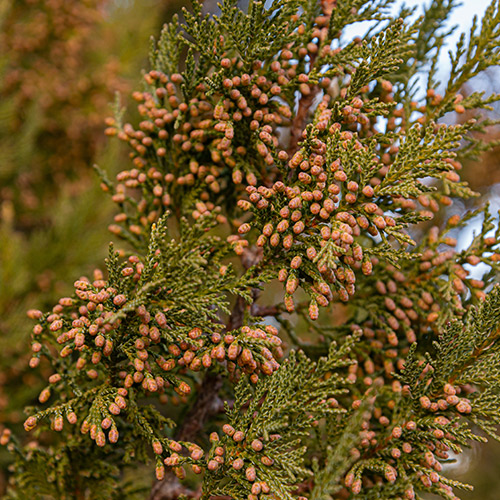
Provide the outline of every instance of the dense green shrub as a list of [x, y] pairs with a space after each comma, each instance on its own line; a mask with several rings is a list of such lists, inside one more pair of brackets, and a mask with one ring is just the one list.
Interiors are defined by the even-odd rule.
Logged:
[[[101, 170], [102, 186], [120, 208], [109, 230], [125, 242], [118, 252], [111, 246], [105, 270], [76, 280], [74, 294], [60, 299], [50, 312], [29, 311], [34, 321], [31, 367], [51, 368], [47, 384], [24, 424], [36, 439], [23, 448], [7, 429], [1, 439], [17, 455], [9, 498], [143, 498], [150, 487], [132, 467], [154, 460], [158, 480], [151, 489], [151, 499], [180, 497], [249, 499], [418, 498], [430, 492], [453, 500], [464, 485], [446, 478], [442, 469], [462, 448], [495, 434], [499, 422], [500, 290], [495, 285], [499, 268], [498, 231], [487, 206], [464, 215], [454, 211], [453, 201], [476, 196], [459, 175], [462, 162], [477, 158], [489, 145], [477, 137], [491, 123], [480, 113], [499, 97], [459, 93], [464, 84], [499, 61], [500, 5], [496, 0], [451, 53], [451, 72], [443, 91], [435, 77], [446, 33], [442, 25], [455, 3], [435, 0], [417, 20], [406, 8], [391, 16], [390, 1], [336, 1], [277, 0], [270, 6], [251, 0], [245, 13], [232, 1], [223, 2], [218, 16], [203, 15], [200, 3], [166, 26], [151, 50], [151, 70], [145, 74], [145, 90], [134, 93], [142, 122], [124, 125], [121, 110], [106, 130], [130, 145], [131, 166], [117, 174], [115, 183]], [[474, 216], [483, 218], [483, 227], [466, 247], [457, 247], [456, 235]], [[367, 34], [347, 40], [343, 33], [350, 24], [365, 20], [374, 21]], [[447, 126], [442, 118], [474, 109], [474, 119]]]

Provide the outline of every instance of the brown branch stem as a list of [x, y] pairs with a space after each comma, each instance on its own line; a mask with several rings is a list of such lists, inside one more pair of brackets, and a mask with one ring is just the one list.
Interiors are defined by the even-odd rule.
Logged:
[[[219, 396], [223, 383], [222, 375], [207, 372], [197, 392], [197, 397], [181, 425], [178, 429], [175, 436], [178, 441], [194, 441], [203, 429], [208, 419], [224, 410], [223, 402]], [[176, 500], [181, 494], [193, 498], [198, 498], [201, 492], [195, 492], [183, 486], [175, 475], [170, 470], [163, 480], [154, 483], [148, 500]], [[228, 320], [225, 330], [230, 331], [240, 328], [243, 323], [245, 309], [247, 305], [242, 297], [238, 297]], [[256, 248], [247, 250], [242, 257], [243, 268], [248, 269], [259, 262], [262, 256], [261, 250]], [[256, 289], [253, 294], [255, 299], [258, 294]]]
[[281, 310], [278, 306], [266, 306], [253, 303], [251, 309], [252, 315], [255, 316], [265, 317], [266, 316], [275, 316], [279, 315], [282, 311]]
[[[290, 130], [290, 141], [287, 150], [290, 157], [297, 151], [298, 144], [302, 136], [303, 131], [307, 123], [309, 113], [314, 99], [319, 91], [319, 87], [317, 85], [310, 89], [310, 94], [304, 95], [300, 98], [297, 112], [292, 122]], [[313, 66], [316, 58], [316, 54], [310, 55], [310, 69]]]

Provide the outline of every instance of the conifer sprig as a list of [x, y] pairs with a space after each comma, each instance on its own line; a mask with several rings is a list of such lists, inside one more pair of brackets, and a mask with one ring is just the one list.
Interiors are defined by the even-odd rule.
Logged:
[[[106, 272], [75, 282], [75, 296], [62, 299], [49, 314], [34, 310], [33, 368], [45, 357], [54, 371], [39, 398], [44, 407], [32, 409], [25, 425], [37, 433], [49, 425], [72, 439], [78, 457], [91, 435], [93, 453], [112, 453], [114, 461], [154, 458], [159, 485], [153, 487], [152, 500], [179, 491], [196, 498], [228, 497], [240, 500], [311, 498], [417, 498], [424, 492], [455, 500], [454, 488], [468, 487], [444, 477], [442, 464], [473, 441], [483, 441], [473, 424], [492, 436], [499, 421], [498, 376], [498, 315], [499, 229], [487, 206], [461, 217], [447, 212], [455, 199], [476, 196], [460, 178], [461, 161], [491, 146], [471, 135], [491, 124], [479, 114], [498, 97], [473, 94], [465, 99], [456, 93], [471, 78], [498, 61], [497, 0], [492, 3], [478, 28], [473, 25], [468, 46], [463, 36], [452, 58], [452, 74], [442, 97], [433, 87], [437, 58], [448, 31], [435, 29], [456, 3], [434, 0], [420, 19], [392, 18], [387, 1], [278, 1], [269, 6], [252, 0], [246, 13], [230, 0], [220, 5], [220, 16], [204, 15], [198, 1], [164, 29], [151, 50], [151, 70], [145, 74], [145, 90], [134, 94], [142, 121], [134, 125], [110, 119], [107, 134], [116, 135], [130, 146], [132, 166], [102, 184], [120, 210], [109, 230], [128, 244], [128, 250], [110, 251]], [[456, 237], [472, 218], [483, 216], [483, 226], [466, 247], [458, 250]], [[342, 29], [367, 18], [376, 22], [364, 36], [346, 40]], [[451, 110], [459, 114], [478, 109], [476, 119], [448, 126], [440, 119]], [[31, 458], [19, 448], [18, 470], [21, 478]], [[273, 278], [284, 284], [284, 297], [274, 297]], [[420, 96], [421, 73], [428, 71], [429, 88]], [[220, 399], [226, 400], [225, 415], [220, 413]], [[70, 431], [63, 418], [82, 431]]]

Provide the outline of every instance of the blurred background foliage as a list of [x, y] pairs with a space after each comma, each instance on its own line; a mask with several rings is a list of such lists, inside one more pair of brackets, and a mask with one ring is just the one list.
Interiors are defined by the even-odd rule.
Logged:
[[[46, 309], [71, 290], [73, 281], [102, 263], [110, 237], [106, 229], [113, 216], [111, 202], [102, 193], [92, 165], [97, 164], [112, 176], [128, 158], [116, 140], [107, 140], [104, 133], [106, 117], [113, 114], [111, 103], [116, 92], [120, 93], [123, 106], [127, 106], [132, 91], [141, 87], [141, 69], [146, 68], [149, 40], [186, 0], [0, 0], [0, 184], [0, 431], [5, 425], [22, 434], [23, 407], [34, 402], [41, 388], [40, 370], [30, 370], [28, 340], [32, 321], [25, 316], [29, 308]], [[462, 495], [463, 500], [495, 500], [499, 498], [500, 443], [492, 443], [479, 449], [471, 449], [452, 470], [456, 479], [474, 482], [476, 490]], [[480, 162], [464, 166], [463, 178], [496, 208], [500, 208], [500, 147], [483, 157]], [[493, 72], [477, 82], [476, 88], [462, 89], [464, 95], [477, 90], [500, 92], [500, 72]], [[8, 474], [9, 456], [5, 448], [0, 448], [0, 496], [4, 492]], [[500, 140], [500, 130], [492, 128], [491, 140]], [[215, 9], [215, 1], [205, 2], [206, 11]], [[447, 119], [461, 121], [468, 117], [457, 115]], [[458, 214], [472, 207], [453, 207]], [[499, 119], [498, 110], [493, 110], [491, 119]]]

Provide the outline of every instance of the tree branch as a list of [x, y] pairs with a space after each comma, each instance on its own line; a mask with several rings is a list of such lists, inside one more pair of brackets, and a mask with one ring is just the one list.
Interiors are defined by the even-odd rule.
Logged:
[[302, 133], [307, 123], [308, 115], [310, 111], [312, 103], [320, 87], [315, 86], [308, 95], [304, 95], [300, 100], [297, 112], [293, 120], [290, 131], [290, 140], [288, 150], [289, 155], [291, 156], [297, 151], [298, 143], [302, 136]]
[[[177, 441], [194, 441], [210, 416], [214, 415], [223, 410], [223, 402], [218, 395], [223, 383], [222, 376], [207, 372], [202, 382], [197, 394], [197, 398], [185, 418], [183, 423], [179, 428], [175, 436]], [[193, 498], [198, 497], [198, 492], [190, 490], [181, 484], [176, 476], [170, 470], [163, 480], [155, 482], [151, 491], [149, 500], [176, 500], [180, 494]]]
[[[291, 157], [296, 152], [298, 144], [308, 120], [309, 114], [312, 108], [312, 104], [319, 91], [319, 86], [317, 85], [310, 89], [310, 94], [304, 95], [300, 98], [297, 112], [292, 122], [290, 130], [290, 139], [288, 147], [288, 152]], [[311, 54], [309, 63], [311, 71], [316, 58], [316, 54]]]
[[150, 495], [149, 500], [176, 500], [181, 494], [191, 498], [197, 498], [198, 493], [185, 487], [171, 471], [168, 471], [162, 481], [157, 481], [153, 486]]
[[[223, 379], [221, 375], [207, 372], [197, 393], [197, 397], [176, 434], [176, 441], [194, 441], [203, 429], [207, 420], [212, 416], [222, 411], [224, 407], [223, 402], [219, 396], [219, 392], [223, 384]], [[154, 483], [148, 500], [175, 500], [181, 495], [185, 495], [191, 498], [197, 498], [200, 493], [191, 490], [182, 485], [176, 476], [169, 471], [163, 480]], [[231, 331], [242, 327], [246, 303], [244, 299], [238, 297], [231, 313], [225, 331]], [[249, 269], [260, 260], [262, 253], [257, 248], [247, 250], [242, 257], [242, 263], [245, 269]]]
[[282, 312], [281, 308], [278, 306], [266, 306], [253, 303], [251, 307], [251, 311], [253, 316], [258, 316], [262, 317], [269, 316], [276, 316]]
[[224, 407], [223, 402], [218, 395], [223, 383], [222, 375], [207, 372], [198, 391], [198, 396], [195, 402], [187, 414], [183, 423], [176, 434], [176, 439], [180, 441], [193, 441], [198, 435], [203, 428], [206, 421], [209, 417], [221, 412]]

